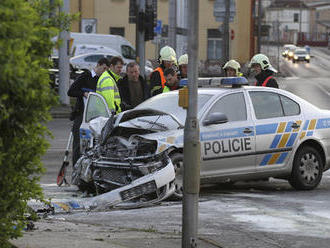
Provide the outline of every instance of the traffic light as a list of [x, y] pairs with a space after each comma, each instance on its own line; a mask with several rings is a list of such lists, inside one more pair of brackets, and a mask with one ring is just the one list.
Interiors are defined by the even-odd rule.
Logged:
[[144, 23], [145, 37], [145, 41], [152, 40], [154, 39], [154, 28], [156, 27], [157, 21], [157, 0], [147, 0], [146, 2]]
[[129, 3], [129, 23], [136, 23], [137, 9], [137, 7], [136, 0], [130, 0]]

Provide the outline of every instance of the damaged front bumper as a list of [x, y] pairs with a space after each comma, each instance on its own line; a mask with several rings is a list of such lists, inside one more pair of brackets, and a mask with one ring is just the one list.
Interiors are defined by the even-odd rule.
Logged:
[[153, 172], [137, 179], [133, 181], [129, 184], [110, 191], [100, 195], [94, 197], [90, 200], [88, 208], [106, 208], [118, 205], [128, 201], [132, 201], [128, 204], [125, 204], [125, 206], [137, 207], [161, 201], [167, 198], [173, 194], [175, 190], [174, 181], [175, 177], [175, 173], [174, 168], [172, 163], [169, 159], [167, 165], [159, 170]]
[[[27, 204], [36, 212], [44, 211], [51, 209], [51, 213], [59, 213], [70, 212], [74, 210], [91, 210], [95, 209], [99, 210], [117, 207], [118, 208], [134, 208], [146, 206], [159, 202], [167, 198], [173, 194], [175, 190], [174, 181], [175, 177], [175, 173], [173, 165], [170, 159], [167, 159], [167, 163], [161, 168], [147, 174], [132, 181], [128, 184], [117, 188], [110, 191], [93, 197], [76, 199], [52, 199], [48, 205], [40, 202], [31, 201]], [[151, 166], [143, 167], [143, 166], [139, 168], [143, 170], [147, 169], [150, 170]]]

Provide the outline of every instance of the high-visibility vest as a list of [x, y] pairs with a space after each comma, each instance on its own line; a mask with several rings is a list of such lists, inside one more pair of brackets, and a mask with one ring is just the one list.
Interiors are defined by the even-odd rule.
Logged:
[[118, 88], [116, 83], [120, 77], [121, 76], [117, 75], [109, 70], [110, 71], [105, 71], [100, 77], [97, 83], [96, 92], [97, 93], [101, 94], [105, 99], [110, 110], [113, 110], [117, 112], [115, 113], [119, 113], [121, 112], [120, 103], [121, 105], [121, 100]]
[[172, 90], [167, 86], [164, 87], [162, 92], [165, 93], [166, 92], [170, 92]]
[[[268, 76], [264, 81], [261, 86], [264, 87], [266, 87], [268, 82], [272, 77], [273, 79], [273, 76]], [[255, 82], [255, 86], [257, 86], [257, 82]]]
[[161, 67], [157, 67], [154, 71], [158, 71], [160, 75], [161, 79], [161, 84], [163, 89], [165, 87], [166, 79], [164, 75], [164, 72], [162, 68]]

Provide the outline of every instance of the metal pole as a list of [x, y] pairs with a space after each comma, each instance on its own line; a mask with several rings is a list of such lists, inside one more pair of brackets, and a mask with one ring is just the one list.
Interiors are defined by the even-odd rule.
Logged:
[[302, 26], [302, 3], [300, 0], [300, 7], [299, 22], [299, 30], [298, 41], [298, 45], [301, 41], [302, 37], [301, 38]]
[[258, 0], [258, 28], [257, 45], [257, 52], [260, 53], [261, 51], [261, 28], [262, 12], [262, 0]]
[[137, 24], [138, 28], [137, 30], [138, 32], [137, 39], [137, 43], [136, 45], [138, 54], [137, 55], [137, 62], [139, 63], [140, 69], [140, 74], [144, 76], [145, 74], [145, 32], [144, 28], [145, 12], [145, 7], [146, 5], [145, 0], [139, 0], [138, 2], [137, 0], [138, 8]]
[[176, 49], [176, 35], [177, 17], [177, 12], [176, 14], [177, 5], [176, 0], [169, 0], [169, 10], [168, 19], [169, 17], [168, 24], [169, 22], [168, 30], [169, 46], [171, 46], [175, 51]]
[[[60, 32], [60, 40], [62, 41], [61, 45], [59, 49], [59, 99], [61, 104], [65, 105], [69, 105], [70, 102], [68, 97], [67, 92], [69, 88], [70, 73], [69, 60], [69, 44], [70, 34], [68, 31], [64, 30]], [[60, 12], [64, 12], [64, 14], [68, 14], [70, 9], [70, 0], [64, 0], [62, 5], [60, 9]]]
[[224, 33], [224, 37], [223, 41], [224, 49], [224, 61], [228, 61], [229, 59], [229, 27], [230, 9], [230, 0], [225, 0], [225, 17], [223, 25], [224, 25], [224, 29], [223, 27]]
[[[280, 58], [280, 23], [281, 22], [277, 21], [277, 69], [279, 74], [280, 70], [280, 60], [279, 62]], [[277, 12], [278, 14], [278, 21], [279, 19], [279, 12]]]
[[190, 0], [188, 6], [188, 22], [190, 25], [188, 32], [188, 54], [189, 58], [188, 69], [188, 86], [189, 102], [184, 132], [184, 164], [183, 187], [184, 194], [183, 198], [182, 235], [182, 248], [192, 248], [197, 247], [198, 212], [198, 205], [200, 182], [200, 150], [199, 127], [199, 123], [197, 117], [197, 105], [198, 95], [197, 90], [198, 68], [198, 50], [199, 12], [199, 0]]

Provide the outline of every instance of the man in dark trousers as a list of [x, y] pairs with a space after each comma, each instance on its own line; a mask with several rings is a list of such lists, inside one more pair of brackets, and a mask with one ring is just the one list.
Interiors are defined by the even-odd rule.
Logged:
[[267, 56], [263, 54], [257, 54], [252, 57], [249, 66], [255, 73], [257, 81], [255, 84], [257, 86], [279, 88], [278, 84], [275, 78], [274, 77], [274, 69], [273, 69]]
[[126, 109], [133, 108], [144, 101], [150, 97], [149, 88], [144, 78], [140, 74], [139, 65], [135, 62], [130, 62], [126, 67], [126, 74], [123, 78], [118, 81], [118, 86], [121, 98], [122, 104], [124, 104]]
[[80, 136], [79, 132], [80, 126], [82, 122], [84, 109], [84, 97], [86, 100], [90, 91], [95, 91], [97, 82], [99, 77], [103, 72], [109, 68], [110, 64], [107, 58], [101, 58], [98, 62], [95, 68], [91, 71], [86, 70], [83, 74], [78, 77], [70, 87], [67, 93], [69, 97], [76, 97], [76, 103], [70, 118], [73, 122], [73, 126], [72, 130], [73, 134], [72, 161], [74, 167], [75, 162], [76, 163], [80, 156]]

